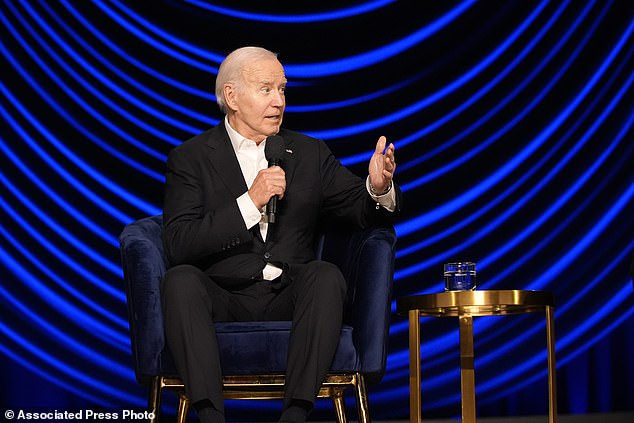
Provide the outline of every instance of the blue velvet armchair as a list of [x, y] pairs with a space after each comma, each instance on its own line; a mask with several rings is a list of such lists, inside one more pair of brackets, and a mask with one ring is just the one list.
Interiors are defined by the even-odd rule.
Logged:
[[[323, 384], [319, 396], [332, 398], [338, 422], [347, 422], [342, 392], [349, 387], [354, 387], [359, 422], [370, 422], [365, 382], [376, 383], [382, 378], [386, 364], [391, 292], [393, 277], [396, 236], [392, 227], [377, 227], [348, 234], [340, 229], [324, 234], [316, 248], [316, 257], [339, 265], [348, 282], [348, 289], [343, 328], [340, 335], [339, 345], [328, 375]], [[153, 216], [141, 219], [126, 226], [119, 237], [127, 299], [133, 361], [137, 381], [150, 386], [149, 407], [155, 422], [159, 420], [162, 390], [166, 388], [177, 389], [179, 394], [178, 421], [185, 421], [189, 404], [165, 343], [160, 295], [160, 283], [168, 266], [161, 241], [162, 216]], [[232, 399], [282, 398], [287, 349], [290, 331], [290, 321], [275, 322], [220, 322], [215, 324], [220, 348], [225, 398]]]

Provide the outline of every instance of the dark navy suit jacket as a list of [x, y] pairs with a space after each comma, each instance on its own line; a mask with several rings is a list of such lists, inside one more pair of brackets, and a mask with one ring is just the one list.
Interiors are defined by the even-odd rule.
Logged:
[[[377, 206], [367, 192], [364, 180], [341, 165], [323, 141], [289, 130], [279, 131], [285, 142], [285, 153], [281, 165], [286, 174], [286, 189], [284, 197], [278, 204], [277, 223], [269, 225], [267, 239], [264, 243], [257, 224], [252, 230], [247, 229], [235, 199], [248, 190], [229, 137], [222, 121], [219, 125], [185, 142], [171, 151], [167, 163], [163, 237], [166, 252], [170, 265], [191, 264], [198, 266], [212, 277], [250, 279], [259, 277], [266, 263], [287, 264], [305, 263], [314, 259], [315, 241], [324, 221], [336, 220], [347, 225], [361, 228], [389, 221], [393, 214]], [[400, 207], [401, 195], [398, 186], [394, 185], [397, 192], [397, 211]]]

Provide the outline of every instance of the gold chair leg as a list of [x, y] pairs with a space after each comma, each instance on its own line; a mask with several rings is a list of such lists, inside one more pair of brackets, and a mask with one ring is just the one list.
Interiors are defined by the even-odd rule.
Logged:
[[177, 413], [177, 423], [186, 423], [189, 410], [190, 402], [189, 398], [186, 396], [185, 392], [180, 391], [178, 394], [179, 398], [179, 401]]
[[347, 423], [347, 419], [345, 411], [345, 405], [343, 397], [343, 391], [338, 389], [331, 395], [333, 404], [336, 414], [338, 423]]
[[356, 381], [355, 386], [355, 393], [358, 415], [358, 423], [371, 423], [366, 387], [363, 375], [360, 373], [356, 373], [355, 377]]
[[149, 389], [148, 406], [150, 415], [153, 418], [150, 418], [150, 423], [158, 423], [160, 419], [161, 396], [162, 378], [161, 376], [155, 376], [152, 380], [151, 385]]

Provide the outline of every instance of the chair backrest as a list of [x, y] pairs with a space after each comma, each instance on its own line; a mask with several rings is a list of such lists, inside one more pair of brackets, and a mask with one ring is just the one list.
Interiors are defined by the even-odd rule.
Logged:
[[[394, 269], [394, 256], [396, 237], [392, 227], [377, 227], [348, 233], [339, 229], [325, 234], [318, 243], [317, 253], [323, 259], [339, 266], [349, 284], [344, 320], [353, 327], [353, 340], [358, 353], [362, 371], [370, 382], [380, 379], [384, 372], [387, 355], [387, 343], [391, 305], [391, 291]], [[137, 379], [142, 382], [162, 373], [164, 366], [162, 362], [165, 344], [160, 293], [160, 284], [168, 265], [164, 254], [161, 236], [162, 226], [162, 215], [142, 218], [126, 226], [119, 237], [127, 299], [133, 357]]]

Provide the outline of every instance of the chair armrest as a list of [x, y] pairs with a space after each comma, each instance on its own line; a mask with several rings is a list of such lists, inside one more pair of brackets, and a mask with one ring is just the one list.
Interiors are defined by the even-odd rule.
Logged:
[[132, 352], [137, 380], [142, 383], [147, 382], [148, 378], [158, 374], [161, 368], [160, 355], [165, 345], [160, 290], [160, 285], [167, 267], [164, 256], [161, 238], [162, 221], [160, 215], [142, 219], [126, 226], [119, 237], [122, 263], [128, 308], [128, 316], [130, 328]]
[[394, 270], [396, 235], [392, 227], [374, 227], [349, 235], [347, 243], [340, 235], [327, 234], [322, 259], [338, 264], [348, 282], [348, 290], [344, 316], [344, 321], [353, 327], [353, 339], [359, 358], [362, 371], [369, 383], [377, 382], [382, 378], [386, 365], [391, 307], [391, 298]]

